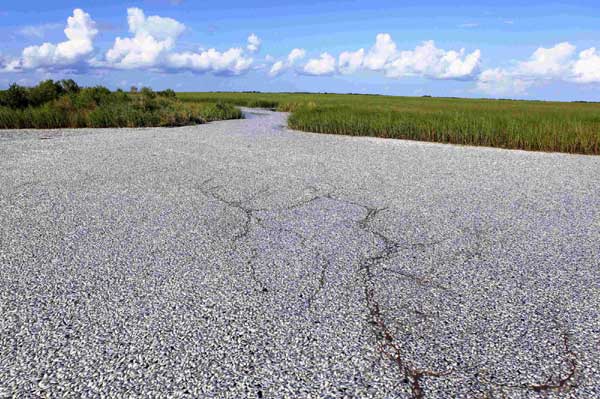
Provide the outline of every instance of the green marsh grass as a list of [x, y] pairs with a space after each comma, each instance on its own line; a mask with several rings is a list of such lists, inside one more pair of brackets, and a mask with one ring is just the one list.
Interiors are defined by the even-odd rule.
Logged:
[[529, 101], [384, 96], [288, 93], [181, 93], [177, 95], [183, 102], [216, 101], [242, 106], [270, 108], [291, 112], [288, 124], [290, 128], [309, 132], [390, 138], [539, 151], [591, 154], [600, 154], [600, 104]]

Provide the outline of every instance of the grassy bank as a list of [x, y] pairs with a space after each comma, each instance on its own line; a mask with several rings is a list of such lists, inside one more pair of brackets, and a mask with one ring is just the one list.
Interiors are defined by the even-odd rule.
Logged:
[[49, 81], [42, 82], [37, 86], [30, 88], [13, 85], [7, 90], [0, 93], [0, 129], [47, 128], [81, 128], [178, 126], [198, 124], [216, 120], [242, 118], [241, 112], [230, 104], [211, 102], [184, 102], [178, 99], [172, 90], [157, 92], [144, 88], [140, 92], [128, 93], [121, 91], [112, 92], [104, 87], [81, 88], [72, 80], [57, 82]]
[[292, 112], [288, 122], [291, 128], [312, 132], [393, 138], [540, 151], [550, 151], [587, 154], [600, 154], [600, 103], [575, 103], [445, 98], [372, 96], [366, 95], [243, 93], [182, 93], [177, 96], [187, 103], [198, 101], [220, 101], [230, 104], [254, 107], [274, 108], [279, 110]]

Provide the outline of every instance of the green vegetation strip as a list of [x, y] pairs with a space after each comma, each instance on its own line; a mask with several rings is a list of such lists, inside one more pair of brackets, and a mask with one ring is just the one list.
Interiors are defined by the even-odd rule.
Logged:
[[27, 88], [12, 84], [8, 90], [0, 92], [0, 129], [47, 128], [78, 128], [179, 126], [197, 124], [218, 120], [242, 118], [241, 111], [232, 105], [216, 101], [202, 102], [183, 102], [177, 98], [174, 91], [170, 90], [155, 92], [147, 88], [129, 93], [121, 91], [113, 92], [103, 87], [80, 88], [73, 80], [65, 80], [58, 82], [47, 80], [32, 88]]
[[292, 112], [288, 122], [291, 128], [310, 132], [391, 138], [540, 151], [592, 154], [600, 154], [600, 103], [571, 103], [528, 101], [415, 97], [393, 97], [389, 96], [283, 93], [179, 93], [178, 98], [187, 103], [220, 101], [224, 103], [252, 107], [269, 108]]

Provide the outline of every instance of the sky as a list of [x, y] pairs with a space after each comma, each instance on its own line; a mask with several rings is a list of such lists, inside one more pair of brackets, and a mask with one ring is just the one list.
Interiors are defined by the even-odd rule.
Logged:
[[84, 1], [56, 0], [4, 0], [0, 5], [0, 89], [14, 83], [32, 85], [41, 80], [71, 78], [83, 85], [103, 85], [113, 89], [146, 86], [158, 89], [172, 88], [178, 91], [293, 91], [384, 94], [410, 96], [485, 97], [572, 101], [577, 100], [600, 101], [600, 9], [596, 1], [463, 1], [340, 0], [332, 1], [295, 0], [229, 1], [198, 0]]

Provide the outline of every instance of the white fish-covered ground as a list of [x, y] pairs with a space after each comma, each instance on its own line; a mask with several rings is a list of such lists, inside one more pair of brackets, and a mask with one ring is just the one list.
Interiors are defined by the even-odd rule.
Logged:
[[600, 398], [600, 157], [538, 153], [402, 141], [313, 134], [286, 130], [286, 114], [246, 109], [248, 119], [177, 128], [0, 132], [0, 397], [73, 397], [358, 398]]

